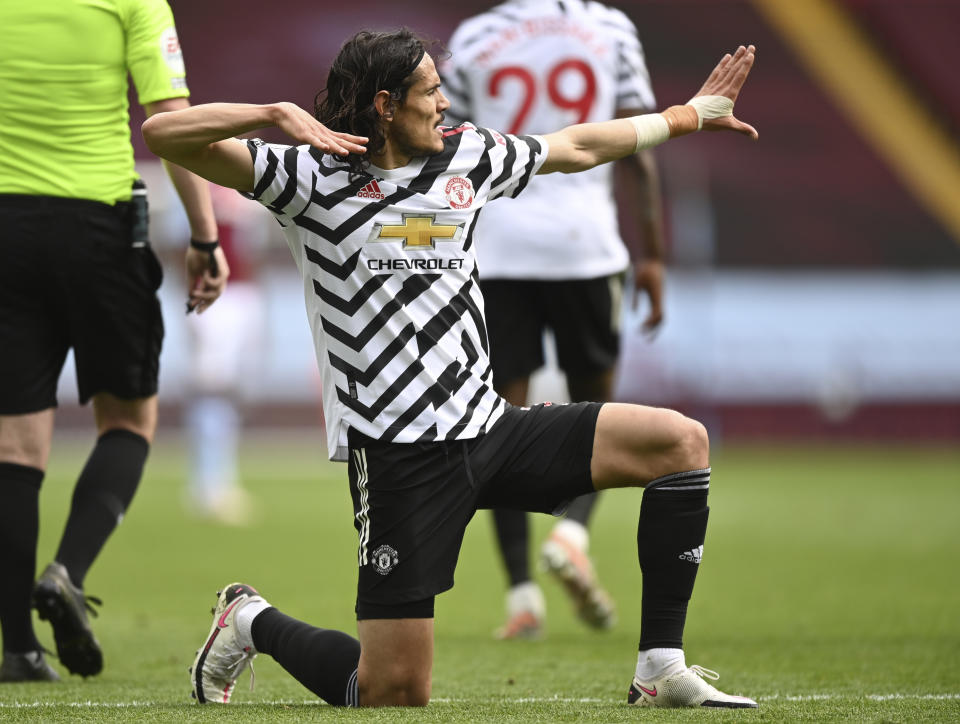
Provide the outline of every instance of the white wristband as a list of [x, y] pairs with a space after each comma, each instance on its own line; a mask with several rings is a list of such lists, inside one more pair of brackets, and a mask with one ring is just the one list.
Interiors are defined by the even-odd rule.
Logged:
[[698, 130], [702, 129], [703, 121], [732, 115], [734, 106], [734, 102], [725, 96], [711, 95], [697, 96], [689, 100], [686, 104], [691, 106], [696, 110], [698, 117]]
[[635, 153], [645, 149], [650, 148], [666, 141], [670, 138], [670, 131], [668, 123], [661, 113], [652, 113], [627, 118], [634, 126], [637, 136], [637, 141]]

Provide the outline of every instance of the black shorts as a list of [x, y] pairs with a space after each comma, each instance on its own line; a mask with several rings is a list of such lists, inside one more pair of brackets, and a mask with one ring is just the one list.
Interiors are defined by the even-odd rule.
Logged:
[[477, 509], [500, 508], [560, 514], [574, 498], [594, 490], [590, 471], [595, 427], [601, 404], [589, 402], [566, 405], [537, 405], [529, 408], [509, 407], [486, 434], [470, 440], [410, 444], [378, 442], [350, 430], [349, 480], [359, 540], [357, 614], [359, 619], [422, 617], [431, 615], [411, 613], [411, 606], [453, 587], [454, 571], [466, 527]]
[[527, 377], [544, 364], [542, 337], [545, 329], [552, 329], [556, 343], [559, 367], [569, 375], [594, 375], [611, 369], [615, 366], [620, 348], [620, 303], [623, 285], [623, 274], [579, 280], [548, 281], [532, 279], [481, 279], [490, 349], [490, 358], [496, 385]]
[[164, 331], [157, 291], [163, 278], [160, 264], [149, 245], [135, 248], [131, 245], [130, 204], [121, 202], [114, 206], [87, 200], [17, 195], [0, 195], [0, 406], [0, 414], [26, 414], [56, 406], [56, 387], [68, 350], [73, 347], [81, 404], [98, 392], [108, 392], [127, 400], [156, 394], [160, 352]]

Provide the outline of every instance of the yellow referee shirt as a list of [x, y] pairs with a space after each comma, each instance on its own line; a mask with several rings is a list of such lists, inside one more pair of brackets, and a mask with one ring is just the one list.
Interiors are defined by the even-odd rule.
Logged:
[[82, 198], [110, 203], [129, 199], [135, 174], [133, 152], [130, 140], [127, 76], [132, 75], [140, 104], [188, 95], [183, 62], [171, 11], [165, 0], [6, 0], [0, 2], [0, 193]]

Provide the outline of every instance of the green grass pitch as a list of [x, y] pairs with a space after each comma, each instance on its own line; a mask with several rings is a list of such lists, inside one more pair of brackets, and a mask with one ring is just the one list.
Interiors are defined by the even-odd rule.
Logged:
[[[187, 669], [210, 624], [209, 610], [220, 585], [239, 579], [252, 584], [283, 611], [316, 624], [354, 633], [355, 535], [344, 467], [325, 462], [320, 433], [251, 438], [245, 443], [241, 470], [259, 505], [257, 521], [246, 529], [225, 528], [192, 518], [183, 507], [183, 447], [170, 438], [157, 442], [134, 506], [88, 577], [87, 590], [105, 600], [94, 626], [105, 653], [105, 672], [89, 681], [67, 675], [61, 684], [0, 684], [0, 720], [66, 722], [353, 721], [396, 722], [851, 721], [960, 721], [960, 450], [941, 447], [729, 446], [714, 450], [711, 525], [686, 631], [687, 660], [721, 672], [720, 688], [759, 699], [759, 711], [650, 711], [628, 707], [624, 701], [636, 658], [640, 581], [634, 548], [640, 491], [613, 491], [599, 503], [592, 528], [592, 550], [602, 579], [618, 602], [620, 621], [612, 631], [596, 635], [579, 625], [559, 587], [547, 579], [548, 635], [543, 641], [500, 643], [490, 636], [503, 617], [503, 577], [493, 548], [489, 513], [479, 513], [467, 532], [454, 590], [438, 598], [433, 702], [427, 709], [358, 711], [323, 706], [265, 655], [257, 658], [255, 690], [244, 675], [230, 707], [200, 706], [189, 701]], [[58, 440], [42, 494], [40, 568], [52, 557], [87, 441]], [[551, 519], [538, 515], [534, 532], [539, 542], [549, 529]], [[42, 641], [54, 648], [48, 624], [37, 621]]]

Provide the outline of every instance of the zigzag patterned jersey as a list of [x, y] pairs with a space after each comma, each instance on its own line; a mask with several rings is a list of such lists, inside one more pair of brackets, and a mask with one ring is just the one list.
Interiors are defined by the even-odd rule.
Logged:
[[332, 460], [347, 460], [347, 428], [384, 441], [415, 442], [472, 438], [484, 432], [505, 410], [505, 402], [493, 391], [482, 300], [472, 236], [478, 213], [488, 200], [519, 195], [547, 157], [547, 143], [539, 136], [505, 136], [495, 131], [464, 124], [444, 132], [444, 150], [436, 155], [415, 159], [404, 168], [388, 170], [370, 166], [364, 175], [352, 177], [346, 164], [309, 146], [294, 147], [246, 141], [255, 163], [255, 199], [268, 208], [279, 221], [302, 276], [306, 307], [322, 379], [328, 448]]

